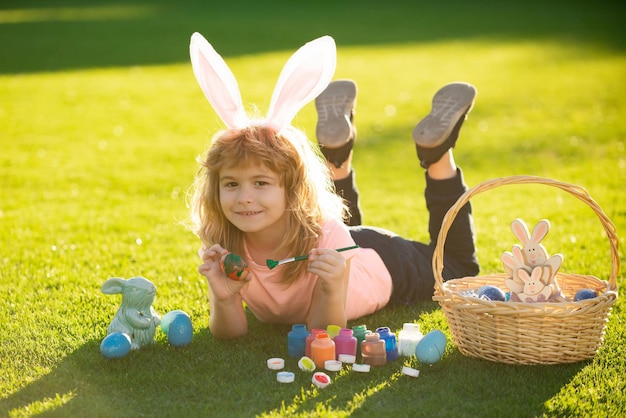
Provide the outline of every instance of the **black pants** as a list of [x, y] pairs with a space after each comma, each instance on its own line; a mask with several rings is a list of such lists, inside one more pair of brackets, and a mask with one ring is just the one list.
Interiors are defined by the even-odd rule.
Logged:
[[[362, 226], [358, 191], [353, 172], [349, 178], [334, 182], [337, 191], [347, 202], [352, 216], [348, 223], [351, 234], [356, 244], [364, 248], [372, 248], [378, 253], [390, 272], [393, 283], [393, 290], [390, 303], [397, 304], [408, 304], [420, 300], [432, 300], [434, 288], [434, 277], [432, 269], [432, 260], [437, 239], [443, 218], [448, 210], [467, 189], [460, 168], [455, 178], [443, 180], [433, 180], [426, 175], [425, 199], [429, 214], [429, 227], [430, 243], [426, 244], [401, 237], [394, 233], [377, 227]], [[442, 274], [444, 280], [477, 275], [480, 270], [476, 254], [471, 206], [469, 202], [462, 207], [449, 229], [444, 249], [444, 268]]]

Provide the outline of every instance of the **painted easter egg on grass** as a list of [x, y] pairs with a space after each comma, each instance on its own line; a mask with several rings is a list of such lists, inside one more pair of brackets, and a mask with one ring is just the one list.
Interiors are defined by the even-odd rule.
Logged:
[[190, 318], [186, 313], [180, 314], [181, 313], [175, 315], [173, 319], [169, 325], [167, 335], [168, 341], [172, 346], [179, 347], [187, 346], [192, 342], [193, 334], [193, 326]]
[[163, 332], [167, 335], [168, 333], [169, 327], [171, 323], [178, 314], [189, 316], [187, 313], [181, 310], [173, 310], [165, 314], [161, 320], [160, 325]]
[[447, 342], [445, 334], [439, 330], [434, 330], [425, 335], [417, 344], [415, 353], [420, 362], [427, 364], [433, 364], [440, 360], [444, 353]]
[[127, 355], [131, 350], [131, 341], [130, 336], [124, 333], [120, 332], [113, 332], [105, 337], [101, 343], [100, 347], [100, 351], [103, 356], [109, 359], [114, 359], [123, 357]]
[[248, 273], [249, 268], [245, 260], [240, 256], [236, 254], [230, 253], [226, 253], [221, 259], [220, 265], [223, 272], [231, 279], [237, 281], [244, 280]]

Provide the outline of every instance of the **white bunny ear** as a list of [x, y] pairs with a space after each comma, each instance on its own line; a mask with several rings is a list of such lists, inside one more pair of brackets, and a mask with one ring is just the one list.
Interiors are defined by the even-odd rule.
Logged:
[[518, 218], [512, 221], [511, 225], [511, 229], [513, 233], [523, 244], [527, 245], [530, 240], [530, 234], [528, 229], [525, 223], [522, 219]]
[[331, 36], [323, 36], [307, 43], [294, 53], [286, 63], [280, 75], [273, 93], [267, 116], [266, 123], [278, 132], [288, 125], [301, 108], [320, 94], [329, 84], [334, 74], [336, 66], [336, 44]]
[[512, 253], [517, 263], [523, 265], [525, 264], [524, 258], [523, 251], [522, 247], [516, 244], [512, 246]]
[[550, 222], [546, 219], [545, 219], [538, 222], [535, 226], [533, 230], [531, 238], [531, 242], [538, 244], [548, 233], [550, 228]]
[[518, 269], [517, 273], [519, 278], [521, 279], [525, 282], [527, 282], [529, 281], [531, 277], [528, 272], [523, 269]]
[[250, 122], [243, 108], [241, 96], [237, 82], [232, 72], [222, 58], [202, 35], [196, 32], [192, 35], [190, 43], [190, 56], [194, 74], [204, 94], [222, 121], [230, 128], [239, 128], [248, 126]]

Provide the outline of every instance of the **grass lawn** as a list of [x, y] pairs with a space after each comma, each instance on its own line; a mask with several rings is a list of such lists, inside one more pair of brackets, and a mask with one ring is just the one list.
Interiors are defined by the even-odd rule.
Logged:
[[[416, 160], [410, 130], [430, 109], [431, 96], [441, 85], [458, 79], [474, 83], [479, 95], [455, 153], [470, 187], [492, 178], [514, 175], [540, 175], [585, 187], [615, 224], [622, 248], [626, 231], [626, 39], [621, 2], [547, 1], [538, 3], [509, 1], [373, 2], [255, 2], [151, 1], [5, 0], [0, 6], [0, 299], [0, 416], [418, 416], [622, 416], [626, 411], [626, 332], [623, 297], [618, 298], [608, 322], [604, 343], [593, 360], [562, 365], [514, 366], [465, 357], [451, 342], [440, 362], [428, 367], [411, 356], [363, 375], [346, 370], [332, 374], [333, 384], [324, 390], [314, 389], [308, 375], [298, 370], [294, 384], [282, 385], [265, 365], [269, 357], [287, 358], [287, 370], [297, 371], [296, 360], [287, 357], [286, 338], [290, 325], [262, 324], [249, 315], [249, 336], [233, 341], [217, 341], [208, 330], [207, 284], [196, 271], [198, 241], [186, 228], [186, 196], [198, 166], [194, 159], [205, 150], [211, 134], [222, 126], [195, 82], [187, 56], [190, 33], [200, 31], [224, 57], [238, 79], [244, 101], [266, 112], [275, 81], [287, 57], [304, 42], [325, 34], [333, 35], [338, 45], [337, 78], [353, 78], [358, 84], [356, 165], [365, 221], [422, 241], [427, 239], [423, 173]], [[552, 230], [544, 242], [549, 252], [565, 254], [563, 271], [609, 279], [611, 264], [608, 239], [591, 209], [568, 194], [545, 186], [526, 185], [497, 188], [472, 199], [482, 275], [503, 271], [499, 256], [516, 242], [508, 224], [519, 216], [532, 225], [543, 217], [551, 220]], [[110, 277], [128, 278], [140, 275], [152, 280], [158, 288], [154, 307], [161, 315], [178, 308], [190, 313], [194, 327], [194, 342], [185, 348], [173, 348], [159, 329], [154, 345], [113, 361], [102, 358], [98, 349], [121, 298], [100, 293], [101, 284]], [[391, 308], [349, 323], [400, 330], [404, 322], [419, 322], [424, 332], [439, 328], [450, 336], [447, 321], [435, 301]], [[313, 137], [316, 114], [311, 103], [293, 121]], [[400, 374], [403, 364], [422, 370], [418, 380]], [[616, 279], [621, 295], [626, 289], [621, 272]]]

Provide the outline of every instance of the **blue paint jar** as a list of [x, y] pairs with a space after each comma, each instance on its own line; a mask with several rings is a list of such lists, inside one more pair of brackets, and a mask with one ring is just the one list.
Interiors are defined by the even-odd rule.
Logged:
[[375, 330], [379, 335], [380, 339], [385, 341], [385, 348], [388, 362], [396, 360], [399, 356], [395, 333], [391, 332], [388, 327], [380, 327]]
[[292, 326], [292, 330], [288, 333], [287, 340], [287, 349], [289, 357], [299, 358], [305, 355], [306, 339], [310, 334], [308, 330], [306, 329], [306, 325], [302, 324], [296, 324]]

